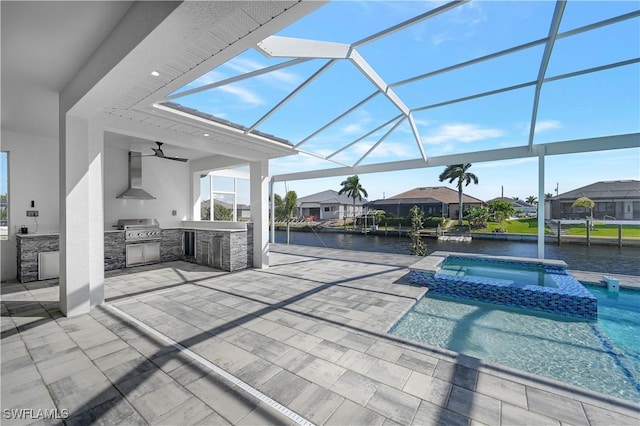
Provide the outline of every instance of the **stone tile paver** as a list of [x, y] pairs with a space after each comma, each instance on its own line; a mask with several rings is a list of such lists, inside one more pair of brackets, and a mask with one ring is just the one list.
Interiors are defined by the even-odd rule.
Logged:
[[344, 400], [342, 403], [325, 424], [331, 426], [342, 426], [347, 425], [360, 426], [371, 426], [382, 425], [386, 418], [369, 409], [355, 403], [349, 400]]
[[439, 426], [443, 425], [452, 426], [467, 426], [471, 423], [469, 418], [460, 414], [448, 410], [442, 407], [423, 400], [420, 405], [414, 417], [412, 424], [418, 426]]
[[411, 373], [411, 370], [405, 367], [380, 359], [372, 365], [366, 373], [366, 376], [393, 387], [400, 389], [404, 386]]
[[501, 417], [503, 424], [518, 426], [536, 425], [545, 426], [560, 426], [560, 422], [558, 420], [530, 411], [518, 406], [503, 402], [502, 404]]
[[365, 406], [380, 384], [377, 382], [367, 377], [352, 371], [348, 370], [330, 387], [330, 390], [361, 405]]
[[409, 394], [398, 390], [389, 386], [384, 385], [380, 385], [369, 400], [366, 407], [400, 424], [410, 424], [420, 404], [420, 399]]
[[528, 406], [529, 410], [558, 419], [562, 421], [576, 426], [589, 424], [584, 410], [581, 404], [574, 400], [530, 387], [527, 390]]
[[496, 376], [480, 372], [477, 379], [476, 391], [480, 393], [500, 399], [504, 401], [520, 407], [527, 408], [525, 386]]
[[403, 387], [403, 391], [439, 406], [445, 407], [448, 400], [452, 385], [450, 382], [446, 381], [420, 373], [416, 371], [412, 371], [411, 375]]
[[454, 385], [451, 390], [446, 408], [457, 413], [471, 418], [487, 425], [500, 424], [500, 401], [490, 397], [482, 395], [464, 388]]
[[[389, 327], [424, 294], [425, 288], [396, 284], [416, 259], [410, 256], [305, 247], [273, 245], [270, 269], [241, 271], [229, 274], [181, 261], [108, 272], [105, 281], [108, 302], [182, 344], [316, 424], [382, 425], [478, 424], [639, 424], [638, 415], [632, 404], [592, 392], [572, 392], [569, 385], [559, 388], [551, 380], [507, 369], [498, 369], [477, 359], [405, 341], [386, 334]], [[30, 284], [2, 283], [2, 407], [72, 408], [67, 424], [292, 424], [288, 419], [160, 339], [135, 326], [105, 306], [94, 309], [91, 314], [65, 319], [56, 308], [57, 284], [55, 280]]]
[[345, 398], [329, 390], [314, 384], [310, 384], [287, 406], [295, 412], [304, 412], [307, 419], [312, 422], [319, 425], [324, 424], [329, 417], [336, 411], [339, 405], [343, 402]]

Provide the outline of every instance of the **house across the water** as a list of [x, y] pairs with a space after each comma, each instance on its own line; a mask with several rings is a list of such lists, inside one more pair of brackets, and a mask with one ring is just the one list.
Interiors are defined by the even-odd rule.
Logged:
[[[365, 204], [365, 208], [376, 210], [384, 210], [386, 214], [401, 217], [408, 216], [411, 208], [415, 205], [422, 209], [425, 216], [430, 217], [445, 217], [453, 219], [458, 218], [459, 202], [457, 190], [442, 186], [436, 187], [419, 187], [388, 198], [376, 200]], [[485, 203], [481, 200], [463, 193], [463, 209], [482, 206]]]
[[598, 219], [635, 220], [640, 219], [640, 180], [616, 180], [614, 181], [600, 181], [556, 196], [551, 198], [551, 218], [556, 219], [583, 219], [590, 214], [589, 209], [579, 207], [573, 208], [572, 205], [578, 198], [587, 197], [595, 202], [593, 210], [593, 218]]

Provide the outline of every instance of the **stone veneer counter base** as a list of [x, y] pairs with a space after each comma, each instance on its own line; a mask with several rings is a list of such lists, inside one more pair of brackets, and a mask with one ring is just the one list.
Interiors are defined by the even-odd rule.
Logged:
[[[182, 260], [200, 264], [230, 272], [253, 267], [253, 225], [249, 222], [244, 229], [204, 229], [178, 228], [162, 229], [162, 235], [160, 251], [160, 262], [168, 262]], [[44, 252], [54, 252], [59, 251], [59, 234], [55, 233], [48, 234], [16, 234], [17, 254], [17, 279], [22, 283], [38, 281], [38, 254]], [[122, 269], [126, 267], [126, 245], [142, 242], [125, 242], [124, 231], [120, 230], [104, 231], [104, 271]], [[186, 231], [196, 232], [196, 256], [188, 258], [184, 253], [183, 237]], [[219, 257], [214, 261], [214, 245], [218, 251]]]

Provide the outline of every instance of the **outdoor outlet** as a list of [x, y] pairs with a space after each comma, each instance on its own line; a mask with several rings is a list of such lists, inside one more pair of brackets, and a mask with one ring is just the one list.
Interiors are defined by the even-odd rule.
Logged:
[[39, 211], [35, 210], [27, 210], [26, 212], [26, 216], [29, 217], [38, 217], [39, 215]]

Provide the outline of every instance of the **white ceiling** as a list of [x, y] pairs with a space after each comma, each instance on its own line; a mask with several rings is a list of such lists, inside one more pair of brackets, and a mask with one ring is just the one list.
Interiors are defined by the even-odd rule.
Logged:
[[1, 1], [1, 42], [2, 128], [16, 132], [23, 132], [49, 138], [58, 138], [58, 125], [57, 108], [51, 109], [58, 101], [57, 93], [61, 91], [81, 66], [90, 56], [131, 6], [131, 1], [104, 2], [59, 2]]
[[[109, 37], [110, 33], [136, 2], [123, 1], [83, 2], [65, 2], [1, 1], [2, 81], [2, 130], [58, 140], [58, 112], [59, 94], [77, 74], [83, 65], [96, 64], [92, 55]], [[148, 75], [148, 70], [129, 75], [122, 83], [121, 91], [146, 108], [150, 107], [149, 97], [157, 90], [172, 90], [172, 84], [183, 85], [199, 73], [208, 72], [207, 67], [256, 43], [304, 12], [320, 6], [321, 2], [306, 3], [306, 8], [293, 0], [268, 2], [184, 2], [179, 11], [164, 21], [164, 35], [175, 35], [164, 42], [162, 51], [149, 51], [146, 58], [138, 53], [140, 67], [161, 61], [162, 66], [152, 65], [162, 73], [159, 79]], [[140, 109], [131, 117], [132, 103], [115, 109], [103, 104], [112, 119], [129, 124], [141, 124], [135, 131], [122, 131], [129, 136], [106, 136], [108, 146], [131, 150], [145, 145], [154, 146], [154, 140], [173, 143], [164, 146], [170, 154], [196, 159], [217, 153], [229, 155], [240, 149], [247, 151], [246, 158], [259, 157], [261, 151], [282, 156], [282, 148], [266, 141], [248, 139], [235, 132], [222, 132], [156, 116], [154, 112]], [[159, 130], [168, 130], [165, 137], [159, 134]], [[186, 65], [185, 58], [195, 62]], [[186, 40], [190, 40], [191, 46], [185, 47]], [[211, 133], [211, 137], [204, 138], [204, 133]], [[159, 40], [157, 31], [153, 39]]]

